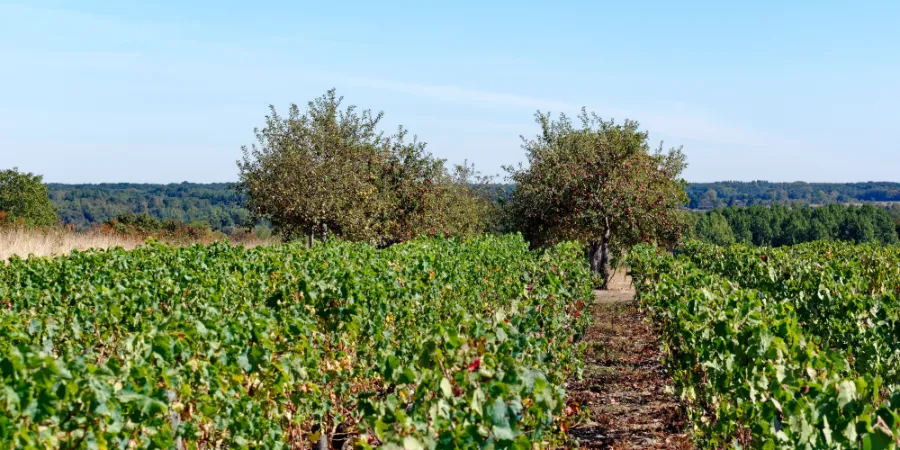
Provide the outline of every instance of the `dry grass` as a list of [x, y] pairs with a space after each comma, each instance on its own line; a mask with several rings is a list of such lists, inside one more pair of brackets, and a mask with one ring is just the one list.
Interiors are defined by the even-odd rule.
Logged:
[[[130, 250], [144, 244], [144, 236], [131, 236], [97, 231], [81, 232], [71, 232], [61, 228], [41, 229], [17, 228], [6, 228], [0, 227], [0, 261], [6, 262], [13, 254], [25, 258], [31, 255], [40, 257], [65, 255], [74, 250], [101, 249], [120, 247]], [[238, 242], [248, 248], [263, 245], [268, 245], [277, 242], [271, 239], [265, 240], [246, 236]], [[193, 242], [169, 242], [178, 245], [185, 245]]]
[[0, 261], [7, 261], [11, 256], [16, 255], [25, 258], [31, 255], [42, 257], [47, 256], [58, 256], [70, 253], [73, 250], [85, 250], [93, 248], [106, 249], [104, 248], [120, 247], [132, 249], [142, 244], [143, 240], [139, 238], [94, 232], [77, 233], [59, 229], [0, 228]]

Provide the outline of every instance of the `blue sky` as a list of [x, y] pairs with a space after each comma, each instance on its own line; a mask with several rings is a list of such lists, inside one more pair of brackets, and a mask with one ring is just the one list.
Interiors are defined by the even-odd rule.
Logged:
[[690, 181], [736, 180], [807, 181], [900, 181], [900, 2], [667, 2], [448, 2], [444, 5], [383, 2], [214, 1], [52, 1], [0, 2], [0, 166], [44, 174], [50, 182], [202, 182], [235, 180], [240, 147], [253, 142], [253, 128], [262, 125], [269, 103], [284, 111], [290, 103], [304, 104], [334, 86], [351, 104], [386, 112], [384, 126], [390, 130], [401, 124], [425, 141], [434, 154], [455, 164], [467, 159], [486, 173], [501, 173], [500, 166], [525, 160], [519, 136], [538, 132], [532, 116], [537, 109], [575, 114], [582, 105], [606, 117], [638, 119], [655, 140], [684, 146], [690, 165], [684, 176]]

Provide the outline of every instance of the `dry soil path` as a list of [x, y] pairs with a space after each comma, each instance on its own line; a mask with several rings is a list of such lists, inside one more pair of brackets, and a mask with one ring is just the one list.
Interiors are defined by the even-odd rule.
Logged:
[[570, 388], [572, 399], [591, 412], [589, 422], [573, 429], [571, 433], [580, 440], [583, 448], [638, 449], [691, 449], [690, 440], [685, 433], [681, 406], [668, 387], [672, 384], [661, 363], [660, 345], [652, 329], [644, 321], [644, 316], [635, 308], [633, 288], [629, 279], [619, 273], [611, 282], [610, 290], [597, 292], [597, 301], [593, 308], [594, 324], [587, 330], [584, 379], [574, 383]]

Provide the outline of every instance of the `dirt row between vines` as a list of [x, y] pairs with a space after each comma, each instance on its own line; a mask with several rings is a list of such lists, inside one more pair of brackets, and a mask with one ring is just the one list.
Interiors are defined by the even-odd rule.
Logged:
[[661, 362], [660, 343], [634, 304], [634, 292], [630, 279], [618, 273], [611, 282], [609, 291], [596, 291], [597, 301], [593, 308], [594, 323], [587, 330], [584, 378], [570, 385], [571, 398], [590, 412], [589, 422], [572, 429], [571, 434], [579, 439], [583, 448], [636, 449], [689, 449], [693, 447], [684, 431], [684, 421], [682, 409], [671, 389], [671, 382]]

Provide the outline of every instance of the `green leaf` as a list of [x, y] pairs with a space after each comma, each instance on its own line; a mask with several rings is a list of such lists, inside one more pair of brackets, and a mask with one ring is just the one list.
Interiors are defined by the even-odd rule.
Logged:
[[852, 381], [846, 380], [838, 383], [838, 405], [842, 408], [852, 401], [856, 399], [856, 384]]
[[423, 444], [418, 440], [412, 437], [408, 436], [403, 439], [403, 450], [424, 450], [425, 448]]
[[445, 397], [449, 398], [453, 396], [453, 391], [452, 386], [449, 380], [445, 377], [443, 377], [440, 382], [440, 388], [444, 396]]
[[481, 388], [477, 388], [472, 394], [470, 402], [470, 406], [473, 411], [480, 416], [483, 414], [483, 406], [485, 398], [484, 394]]
[[509, 420], [510, 418], [507, 405], [501, 397], [497, 397], [491, 405], [490, 408], [490, 417], [492, 425], [496, 427], [509, 428]]

